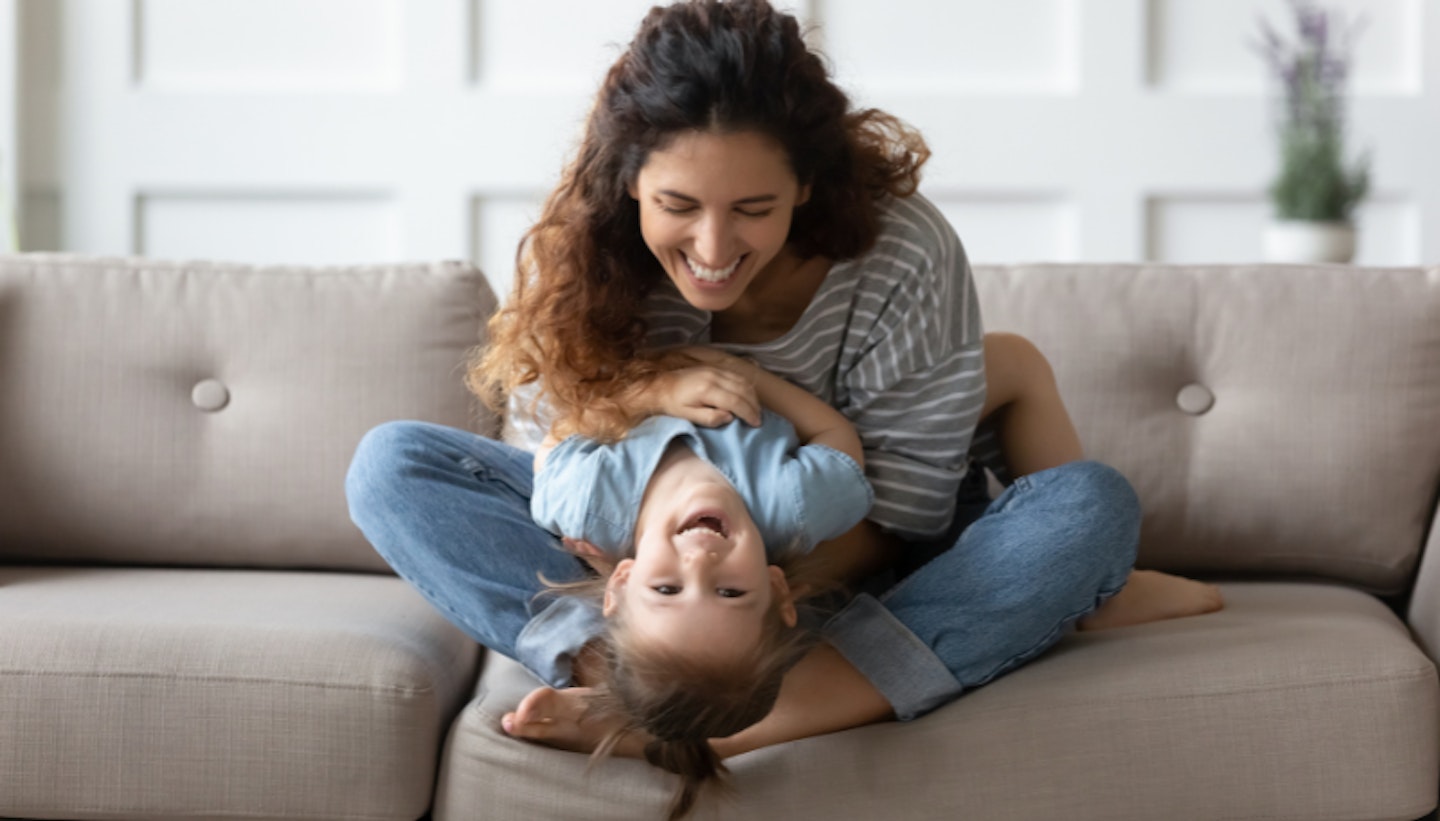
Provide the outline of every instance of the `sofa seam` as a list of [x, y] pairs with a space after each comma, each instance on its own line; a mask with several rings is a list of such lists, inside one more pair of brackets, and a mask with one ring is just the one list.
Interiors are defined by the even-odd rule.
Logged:
[[149, 673], [117, 672], [69, 672], [0, 670], [0, 677], [73, 678], [107, 679], [114, 678], [165, 681], [176, 681], [233, 684], [278, 684], [323, 689], [350, 690], [377, 693], [409, 695], [428, 695], [439, 692], [433, 685], [422, 687], [378, 687], [363, 685], [302, 681], [288, 679], [229, 676], [169, 675]]
[[[1300, 683], [1292, 685], [1281, 685], [1220, 689], [1183, 695], [1163, 694], [1125, 697], [1125, 703], [1148, 702], [1162, 703], [1170, 701], [1189, 700], [1204, 698], [1259, 694], [1264, 693], [1332, 688], [1338, 685], [1357, 686], [1390, 683], [1407, 683], [1425, 679], [1436, 680], [1437, 671], [1433, 666], [1427, 670], [1421, 670], [1400, 676], [1353, 678], [1336, 678], [1323, 681]], [[1095, 700], [1048, 702], [1046, 706], [1055, 706], [1069, 708], [1081, 707], [1094, 704]], [[977, 712], [976, 715], [994, 714], [1011, 711], [1017, 708], [1008, 706], [987, 709]]]

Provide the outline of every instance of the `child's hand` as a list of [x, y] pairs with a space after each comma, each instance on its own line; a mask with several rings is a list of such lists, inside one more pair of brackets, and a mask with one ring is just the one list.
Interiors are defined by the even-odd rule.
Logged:
[[757, 427], [761, 422], [761, 406], [752, 377], [745, 372], [751, 366], [743, 360], [713, 349], [699, 348], [685, 348], [683, 353], [701, 363], [660, 374], [650, 388], [649, 396], [654, 412], [686, 419], [700, 426], [717, 427], [737, 418]]

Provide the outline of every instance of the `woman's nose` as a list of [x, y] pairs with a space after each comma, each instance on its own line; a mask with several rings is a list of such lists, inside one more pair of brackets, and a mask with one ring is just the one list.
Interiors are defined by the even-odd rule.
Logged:
[[698, 226], [695, 241], [695, 249], [698, 257], [695, 261], [708, 267], [723, 267], [729, 264], [729, 222], [722, 216], [707, 216]]

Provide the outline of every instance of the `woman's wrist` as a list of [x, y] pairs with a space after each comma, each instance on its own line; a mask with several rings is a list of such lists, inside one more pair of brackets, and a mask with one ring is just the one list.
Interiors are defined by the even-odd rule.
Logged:
[[646, 418], [665, 413], [660, 404], [661, 392], [658, 387], [665, 374], [656, 374], [638, 380], [619, 394], [618, 400], [624, 409], [634, 415]]

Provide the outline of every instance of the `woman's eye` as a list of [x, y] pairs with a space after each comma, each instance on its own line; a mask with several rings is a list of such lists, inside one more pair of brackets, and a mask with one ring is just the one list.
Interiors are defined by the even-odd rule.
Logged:
[[681, 591], [681, 587], [674, 585], [655, 585], [652, 589], [656, 592], [662, 595], [669, 596], [678, 595]]
[[768, 216], [773, 213], [774, 209], [767, 209], [760, 211], [748, 211], [741, 209], [737, 209], [740, 214], [747, 217], [758, 218], [762, 218]]
[[716, 592], [720, 597], [727, 598], [738, 598], [745, 595], [747, 591], [730, 588], [718, 588]]
[[682, 214], [689, 213], [695, 210], [695, 206], [683, 206], [679, 207], [671, 206], [663, 202], [657, 201], [656, 205], [662, 212], [673, 214]]

